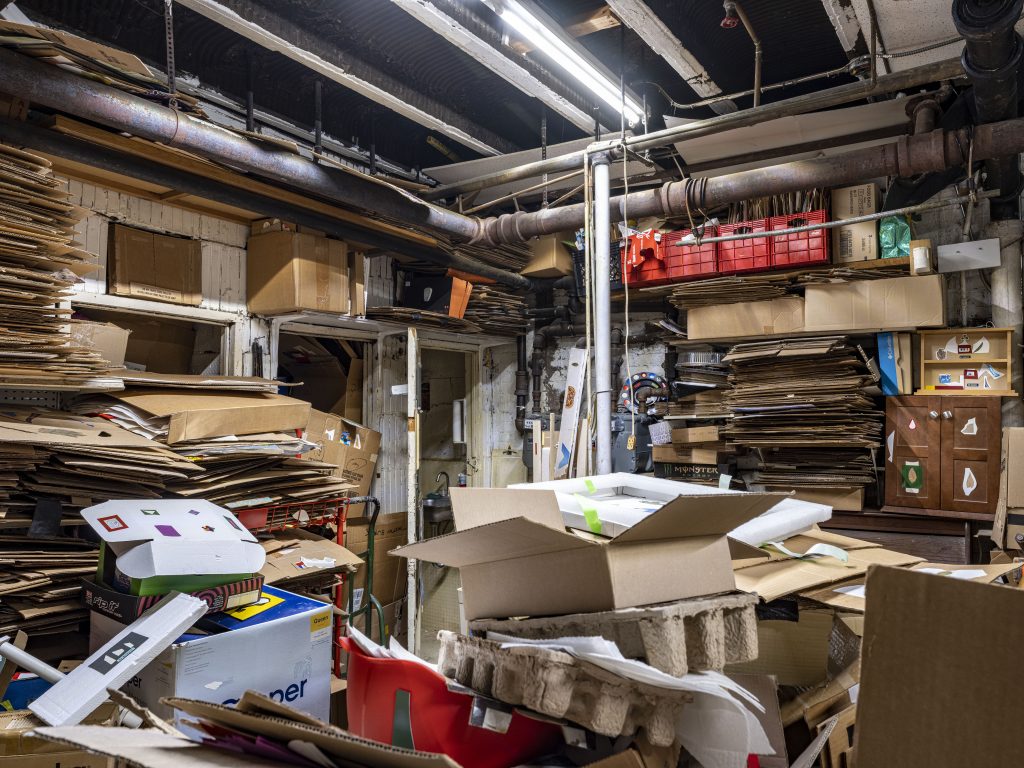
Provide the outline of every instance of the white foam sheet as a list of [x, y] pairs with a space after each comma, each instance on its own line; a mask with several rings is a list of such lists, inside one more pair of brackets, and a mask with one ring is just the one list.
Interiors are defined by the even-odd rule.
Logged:
[[[595, 510], [602, 524], [602, 535], [616, 536], [628, 529], [679, 495], [706, 495], [739, 494], [744, 492], [624, 473], [614, 473], [609, 475], [508, 486], [512, 488], [546, 489], [554, 491], [567, 528], [589, 531], [583, 508]], [[780, 540], [808, 530], [815, 524], [831, 519], [832, 507], [787, 497], [761, 516], [738, 527], [728, 534], [731, 538], [753, 546]]]

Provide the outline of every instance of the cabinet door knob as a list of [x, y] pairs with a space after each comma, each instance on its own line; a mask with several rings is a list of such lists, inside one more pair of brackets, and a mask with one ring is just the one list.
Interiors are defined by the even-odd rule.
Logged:
[[942, 412], [942, 418], [948, 420], [952, 418], [953, 417], [953, 413], [951, 411], [947, 410]]
[[937, 419], [939, 416], [939, 412], [933, 410], [929, 412], [929, 417], [932, 419]]

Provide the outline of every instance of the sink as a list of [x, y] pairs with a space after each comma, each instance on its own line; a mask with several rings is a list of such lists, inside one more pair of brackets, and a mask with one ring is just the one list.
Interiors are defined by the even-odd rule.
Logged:
[[451, 500], [449, 496], [436, 493], [430, 493], [423, 498], [421, 504], [424, 522], [431, 523], [441, 523], [452, 519], [452, 513]]

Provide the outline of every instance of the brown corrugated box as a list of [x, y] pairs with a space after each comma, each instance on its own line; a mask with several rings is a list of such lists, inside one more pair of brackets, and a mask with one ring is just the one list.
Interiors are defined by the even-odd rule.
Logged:
[[[878, 221], [871, 221], [837, 227], [832, 230], [834, 260], [838, 263], [847, 263], [878, 259]], [[877, 212], [879, 203], [878, 186], [872, 183], [834, 189], [831, 194], [831, 213], [834, 220], [860, 216]]]
[[749, 337], [794, 333], [804, 331], [804, 300], [798, 297], [786, 297], [766, 301], [731, 304], [690, 309], [687, 313], [687, 335], [689, 340]]
[[98, 322], [80, 321], [71, 324], [71, 337], [74, 344], [94, 351], [99, 354], [109, 363], [111, 368], [120, 368], [124, 366], [127, 347], [131, 331], [110, 323]]
[[872, 568], [867, 577], [865, 627], [855, 740], [856, 768], [932, 768], [1016, 766], [1022, 764], [1020, 734], [1015, 725], [1014, 704], [1024, 686], [1024, 666], [1020, 662], [1020, 642], [1024, 635], [1024, 592], [1018, 589], [976, 583], [893, 568]]
[[839, 284], [807, 286], [805, 293], [805, 330], [835, 332], [940, 327], [945, 326], [945, 286], [941, 275], [857, 281]]
[[261, 393], [225, 393], [217, 392], [135, 388], [110, 394], [115, 398], [155, 416], [169, 418], [168, 445], [200, 438], [278, 432], [292, 432], [306, 428], [311, 410], [309, 403], [281, 395]]
[[267, 315], [279, 314], [306, 310], [348, 314], [350, 305], [347, 248], [345, 243], [300, 232], [278, 231], [249, 238], [247, 265], [247, 305], [250, 312]]
[[678, 497], [608, 542], [567, 533], [554, 491], [529, 489], [451, 488], [451, 496], [457, 532], [402, 547], [392, 554], [458, 567], [462, 581], [466, 619], [549, 615], [612, 610], [734, 590], [727, 532], [774, 506], [781, 496], [770, 494]]
[[198, 307], [202, 300], [201, 263], [201, 245], [199, 240], [162, 235], [113, 223], [110, 240], [108, 266], [108, 290], [112, 294]]
[[[407, 517], [405, 512], [378, 516], [375, 528], [373, 575], [373, 594], [384, 607], [405, 597], [407, 588], [406, 565], [405, 560], [388, 555], [390, 551], [405, 544], [408, 540], [407, 529]], [[368, 550], [368, 538], [369, 522], [367, 518], [348, 518], [345, 545], [347, 549], [358, 555]], [[366, 589], [366, 568], [362, 568], [354, 577], [354, 589]], [[367, 597], [361, 596], [364, 603]]]
[[364, 316], [366, 311], [365, 292], [365, 255], [361, 253], [350, 253], [348, 259], [350, 302], [349, 314], [355, 316]]
[[572, 274], [572, 256], [563, 241], [569, 238], [558, 235], [551, 235], [530, 240], [528, 244], [531, 254], [530, 259], [525, 267], [519, 271], [521, 275], [532, 277], [558, 277]]

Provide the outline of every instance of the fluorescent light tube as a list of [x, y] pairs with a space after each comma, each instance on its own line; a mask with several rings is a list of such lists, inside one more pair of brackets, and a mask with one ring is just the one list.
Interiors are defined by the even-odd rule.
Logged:
[[501, 18], [535, 48], [555, 62], [617, 112], [621, 112], [630, 126], [641, 120], [642, 107], [627, 95], [623, 109], [619, 86], [594, 70], [588, 62], [528, 11], [513, 0], [505, 0], [497, 9]]

